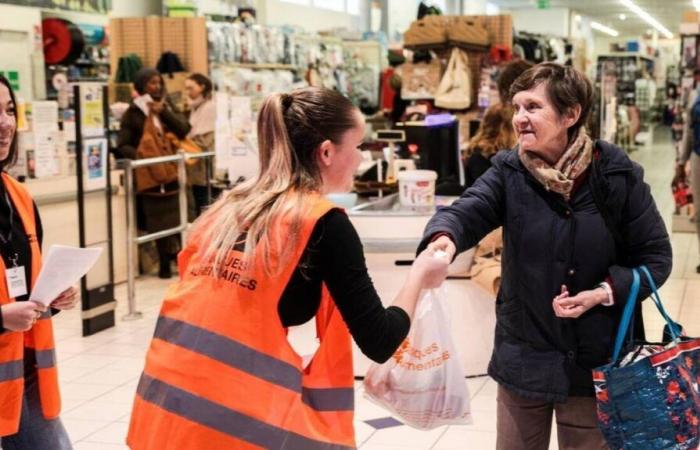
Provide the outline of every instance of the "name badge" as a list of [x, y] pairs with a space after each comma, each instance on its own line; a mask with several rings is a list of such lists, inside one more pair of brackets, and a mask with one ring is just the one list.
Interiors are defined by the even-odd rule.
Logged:
[[25, 271], [23, 266], [14, 267], [6, 269], [6, 279], [9, 297], [14, 298], [28, 294], [27, 293], [27, 285], [26, 280]]

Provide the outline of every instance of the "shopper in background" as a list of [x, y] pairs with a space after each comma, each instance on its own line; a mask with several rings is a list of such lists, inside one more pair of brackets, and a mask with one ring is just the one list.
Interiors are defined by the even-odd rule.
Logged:
[[70, 440], [60, 419], [60, 400], [51, 316], [54, 311], [73, 308], [77, 301], [77, 291], [72, 287], [50, 303], [51, 311], [41, 303], [27, 300], [41, 268], [41, 243], [43, 234], [40, 217], [35, 204], [27, 190], [4, 170], [17, 160], [16, 113], [16, 100], [9, 81], [0, 74], [0, 271], [4, 279], [0, 284], [0, 447], [5, 450], [72, 449]]
[[[365, 354], [378, 363], [388, 360], [407, 335], [421, 289], [433, 287], [446, 276], [447, 261], [427, 251], [418, 256], [392, 306], [384, 308], [369, 278], [359, 237], [346, 214], [323, 197], [326, 193], [347, 191], [352, 187], [354, 173], [361, 159], [359, 148], [365, 133], [363, 115], [339, 92], [323, 88], [304, 88], [288, 94], [274, 94], [264, 101], [258, 119], [260, 175], [227, 193], [199, 218], [179, 259], [181, 278], [165, 299], [138, 388], [127, 442], [132, 449], [171, 448], [235, 448], [252, 446], [279, 449], [330, 448], [355, 448], [353, 425], [353, 383], [351, 335]], [[320, 345], [309, 365], [292, 348], [287, 340], [287, 327], [303, 324], [315, 317]]]
[[513, 108], [509, 101], [508, 91], [516, 78], [534, 65], [524, 60], [517, 60], [507, 64], [502, 68], [497, 80], [500, 104], [493, 105], [486, 111], [476, 134], [470, 141], [465, 160], [465, 188], [471, 187], [477, 178], [483, 174], [491, 166], [490, 159], [498, 151], [512, 148], [515, 143], [515, 137], [512, 125]]
[[[205, 76], [199, 73], [194, 73], [185, 80], [185, 91], [187, 95], [187, 101], [189, 112], [189, 123], [191, 128], [187, 136], [204, 151], [214, 151], [214, 135], [216, 119], [216, 106], [212, 98], [213, 90], [212, 82]], [[188, 183], [191, 187], [194, 204], [194, 212], [196, 218], [200, 215], [204, 207], [210, 203], [207, 179], [207, 164], [212, 160], [200, 160], [193, 164], [187, 166], [187, 175]]]
[[[695, 223], [697, 228], [698, 246], [698, 251], [700, 256], [700, 94], [700, 69], [694, 70], [694, 89], [690, 92], [685, 113], [685, 122], [680, 147], [680, 153], [676, 172], [676, 176], [685, 179], [686, 175], [686, 164], [690, 161], [691, 184], [695, 214]], [[700, 274], [700, 263], [696, 268], [696, 272]]]
[[[185, 117], [178, 113], [165, 95], [163, 77], [154, 69], [144, 68], [137, 73], [134, 85], [138, 94], [122, 117], [118, 137], [117, 148], [115, 152], [117, 158], [136, 159], [138, 147], [143, 135], [146, 118], [151, 113], [157, 118], [156, 123], [160, 126], [159, 130], [163, 135], [168, 132], [172, 132], [180, 139], [184, 139], [191, 128]], [[157, 186], [137, 194], [137, 213], [139, 228], [149, 233], [153, 233], [178, 226], [180, 221], [179, 213], [178, 184], [177, 181], [171, 183]], [[170, 264], [180, 248], [179, 236], [171, 236], [155, 240], [159, 258], [159, 278], [168, 278], [172, 276]]]
[[[639, 165], [631, 161], [623, 150], [607, 142], [590, 140], [584, 125], [592, 108], [593, 90], [590, 81], [573, 68], [545, 62], [530, 69], [515, 80], [510, 91], [515, 112], [513, 122], [519, 145], [517, 151], [501, 152], [492, 159], [492, 167], [451, 206], [440, 209], [428, 224], [419, 249], [445, 250], [450, 256], [473, 246], [490, 231], [503, 225], [504, 251], [501, 286], [496, 301], [497, 320], [494, 349], [488, 372], [498, 384], [497, 449], [548, 449], [553, 411], [556, 415], [559, 449], [590, 449], [607, 447], [598, 427], [591, 369], [609, 362], [613, 341], [632, 279], [631, 268], [646, 264], [658, 286], [670, 275], [672, 261], [670, 240]], [[644, 338], [640, 306], [635, 321], [635, 338]], [[639, 298], [647, 298], [651, 289], [643, 282]]]
[[516, 139], [511, 120], [512, 112], [510, 105], [496, 104], [487, 109], [476, 134], [470, 141], [467, 151], [467, 159], [465, 165], [465, 188], [471, 187], [477, 179], [491, 167], [491, 159], [499, 150], [510, 149], [515, 145]]

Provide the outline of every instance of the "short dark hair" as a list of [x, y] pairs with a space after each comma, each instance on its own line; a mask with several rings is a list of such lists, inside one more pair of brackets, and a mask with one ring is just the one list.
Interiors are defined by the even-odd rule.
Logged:
[[507, 103], [509, 99], [509, 91], [512, 84], [522, 73], [533, 67], [534, 64], [524, 60], [516, 60], [518, 61], [513, 61], [505, 65], [498, 76], [497, 81], [497, 87], [501, 103]]
[[[0, 171], [5, 169], [5, 168], [13, 165], [16, 163], [18, 156], [18, 149], [17, 124], [15, 124], [15, 129], [9, 151], [7, 156], [4, 160], [0, 161]], [[0, 82], [7, 87], [13, 105], [16, 110], [17, 108], [17, 104], [15, 95], [10, 83], [8, 79], [4, 76], [0, 74]]]
[[204, 75], [200, 73], [193, 73], [186, 79], [192, 80], [203, 88], [202, 95], [203, 97], [208, 98], [211, 96], [213, 89], [213, 85], [210, 79]]
[[592, 109], [594, 95], [592, 84], [584, 74], [570, 66], [566, 66], [555, 63], [548, 62], [538, 64], [525, 72], [513, 82], [509, 92], [509, 100], [518, 92], [532, 89], [542, 83], [546, 83], [545, 88], [549, 99], [560, 116], [578, 105], [582, 108], [578, 121], [568, 130], [569, 137], [575, 135], [581, 127], [587, 123]]

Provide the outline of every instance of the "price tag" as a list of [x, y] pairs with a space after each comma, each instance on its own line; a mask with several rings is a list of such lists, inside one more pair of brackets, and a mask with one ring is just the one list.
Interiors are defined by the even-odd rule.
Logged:
[[6, 269], [6, 279], [9, 297], [14, 298], [28, 294], [26, 280], [25, 271], [23, 266], [14, 267]]

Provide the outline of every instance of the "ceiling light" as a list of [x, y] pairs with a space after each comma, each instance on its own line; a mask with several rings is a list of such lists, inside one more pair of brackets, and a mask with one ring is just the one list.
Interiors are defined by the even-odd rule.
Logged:
[[[625, 14], [619, 14], [619, 20], [624, 21], [625, 21], [627, 17], [626, 16]], [[700, 0], [693, 0], [696, 1], [700, 2]]]
[[611, 28], [601, 24], [597, 22], [591, 22], [590, 26], [594, 29], [614, 37], [617, 37], [619, 34], [619, 32]]
[[638, 6], [630, 0], [620, 0], [620, 2], [634, 12], [641, 18], [656, 29], [667, 38], [669, 39], [673, 38], [673, 33], [665, 27], [647, 12]]

